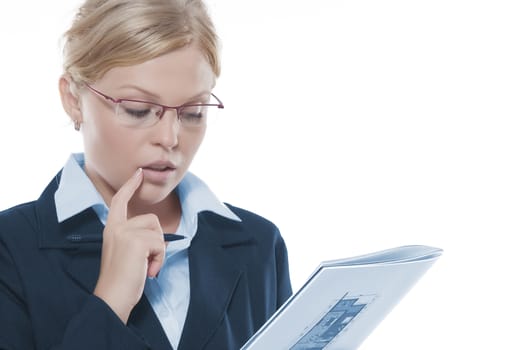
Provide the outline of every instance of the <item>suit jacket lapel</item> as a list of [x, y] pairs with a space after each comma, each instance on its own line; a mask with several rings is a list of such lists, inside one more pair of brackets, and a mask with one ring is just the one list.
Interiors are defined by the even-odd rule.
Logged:
[[38, 226], [39, 244], [40, 249], [59, 249], [67, 251], [67, 255], [71, 256], [67, 269], [68, 274], [85, 289], [89, 292], [92, 292], [97, 281], [100, 267], [100, 255], [101, 243], [78, 243], [67, 241], [66, 236], [73, 234], [91, 234], [102, 235], [103, 227], [95, 213], [92, 209], [88, 209], [61, 223], [58, 222], [54, 197], [60, 177], [60, 172], [44, 191], [36, 203], [36, 210]]
[[[71, 257], [66, 271], [71, 277], [75, 281], [88, 292], [92, 293], [97, 282], [100, 268], [100, 261], [101, 243], [79, 243], [69, 242], [66, 237], [72, 234], [97, 234], [102, 235], [103, 226], [95, 213], [92, 209], [88, 209], [62, 223], [58, 223], [54, 198], [54, 194], [58, 186], [60, 175], [59, 173], [54, 180], [50, 183], [36, 203], [36, 212], [38, 220], [37, 229], [39, 233], [39, 245], [41, 249], [62, 249]], [[171, 346], [163, 331], [162, 327], [146, 297], [144, 295], [131, 313], [128, 325], [138, 333], [156, 350], [172, 350]]]
[[[210, 338], [221, 324], [235, 288], [240, 278], [244, 272], [228, 252], [227, 247], [231, 245], [236, 245], [253, 242], [252, 237], [246, 232], [242, 231], [240, 223], [229, 220], [219, 218], [213, 214], [205, 213], [199, 215], [198, 231], [192, 242], [189, 251], [190, 283], [190, 302], [186, 320], [180, 343], [178, 348], [196, 350], [204, 348]], [[212, 230], [211, 221], [214, 221]]]
[[146, 339], [151, 349], [160, 350], [172, 350], [171, 345], [163, 330], [162, 326], [145, 295], [143, 294], [139, 302], [132, 311], [128, 322], [128, 326], [134, 329], [138, 333], [142, 335], [144, 339]]

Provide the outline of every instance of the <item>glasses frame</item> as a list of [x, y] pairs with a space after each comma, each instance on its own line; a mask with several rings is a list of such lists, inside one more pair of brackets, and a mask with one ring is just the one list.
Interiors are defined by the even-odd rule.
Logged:
[[121, 103], [126, 101], [133, 102], [143, 103], [152, 105], [157, 106], [161, 108], [161, 112], [157, 120], [152, 126], [158, 123], [162, 118], [167, 110], [176, 110], [177, 119], [182, 126], [183, 124], [180, 118], [180, 110], [184, 108], [191, 107], [207, 106], [208, 107], [216, 107], [220, 109], [224, 109], [224, 105], [220, 99], [214, 94], [210, 93], [211, 96], [216, 99], [218, 103], [187, 103], [177, 106], [169, 106], [154, 102], [142, 100], [121, 98], [117, 99], [107, 95], [101, 92], [89, 85], [90, 84], [85, 83], [86, 87], [92, 92], [108, 101], [113, 102], [117, 108]]

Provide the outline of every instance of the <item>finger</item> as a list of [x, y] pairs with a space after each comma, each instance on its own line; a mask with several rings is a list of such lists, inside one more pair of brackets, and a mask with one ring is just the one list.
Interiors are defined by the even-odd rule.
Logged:
[[150, 252], [149, 260], [148, 269], [147, 273], [148, 277], [156, 277], [160, 271], [161, 268], [163, 264], [165, 256], [165, 245], [163, 241], [162, 244], [158, 246], [158, 248]]
[[158, 216], [152, 213], [144, 214], [133, 217], [127, 220], [127, 224], [131, 227], [135, 227], [139, 228], [148, 229], [157, 232], [160, 236], [163, 232], [162, 227], [158, 218]]
[[142, 168], [139, 168], [130, 179], [127, 180], [112, 198], [109, 212], [107, 222], [121, 222], [127, 220], [127, 214], [128, 204], [132, 197], [136, 191], [140, 186], [142, 182], [143, 178]]

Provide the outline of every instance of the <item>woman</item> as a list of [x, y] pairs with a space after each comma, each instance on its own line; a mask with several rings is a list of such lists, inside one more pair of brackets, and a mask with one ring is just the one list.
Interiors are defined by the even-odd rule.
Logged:
[[211, 91], [220, 72], [216, 34], [202, 1], [187, 0], [86, 0], [65, 37], [63, 76], [59, 79], [59, 89], [64, 109], [83, 136], [84, 153], [73, 155], [36, 201], [20, 205], [0, 213], [0, 349], [238, 349], [291, 294], [285, 245], [276, 227], [268, 221], [252, 213], [220, 202], [200, 179], [187, 171], [204, 137], [208, 115], [224, 105]]

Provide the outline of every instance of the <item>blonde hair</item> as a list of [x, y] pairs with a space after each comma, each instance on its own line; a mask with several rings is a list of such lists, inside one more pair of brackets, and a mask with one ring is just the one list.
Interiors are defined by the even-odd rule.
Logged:
[[71, 27], [64, 35], [63, 65], [64, 73], [69, 74], [75, 83], [85, 82], [92, 83], [100, 78], [111, 68], [139, 64], [195, 42], [209, 63], [217, 78], [220, 74], [220, 64], [218, 50], [218, 39], [212, 22], [203, 1], [199, 0], [86, 0], [79, 10]]

